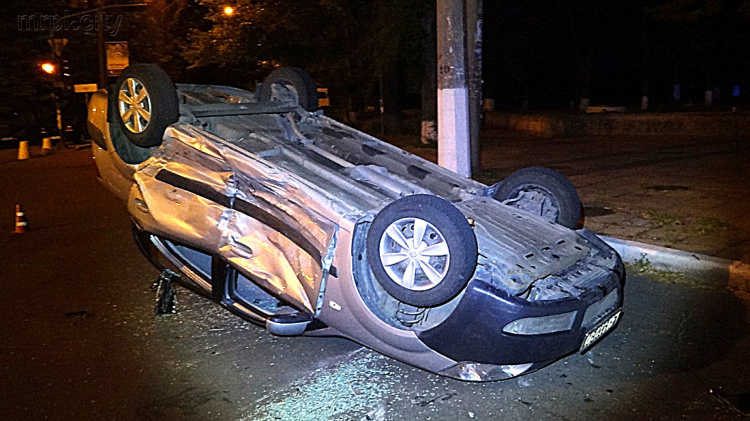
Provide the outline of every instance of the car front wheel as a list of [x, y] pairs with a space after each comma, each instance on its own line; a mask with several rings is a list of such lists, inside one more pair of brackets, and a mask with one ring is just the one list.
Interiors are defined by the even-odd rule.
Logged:
[[412, 195], [398, 200], [385, 207], [374, 219], [369, 229], [367, 241], [367, 260], [377, 280], [386, 292], [398, 300], [411, 305], [421, 307], [430, 307], [443, 304], [458, 294], [467, 284], [474, 272], [477, 260], [477, 244], [474, 232], [464, 216], [449, 202], [431, 195]]

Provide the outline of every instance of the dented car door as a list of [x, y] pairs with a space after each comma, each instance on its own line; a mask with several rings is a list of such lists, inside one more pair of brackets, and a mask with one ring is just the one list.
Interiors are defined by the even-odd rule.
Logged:
[[[165, 133], [163, 146], [137, 170], [129, 204], [140, 226], [166, 238], [176, 238], [210, 254], [218, 254], [249, 279], [267, 291], [290, 304], [298, 310], [314, 314], [317, 309], [321, 288], [330, 268], [330, 249], [334, 241], [336, 225], [306, 206], [306, 193], [289, 175], [263, 164], [263, 160], [187, 125], [173, 125]], [[248, 166], [248, 159], [256, 161]]]

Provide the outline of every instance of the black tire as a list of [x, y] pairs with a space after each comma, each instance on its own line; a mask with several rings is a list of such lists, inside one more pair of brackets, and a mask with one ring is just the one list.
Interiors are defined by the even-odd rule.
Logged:
[[316, 86], [310, 75], [301, 69], [293, 67], [280, 67], [271, 72], [265, 79], [259, 91], [259, 101], [274, 101], [279, 99], [273, 97], [273, 93], [272, 86], [280, 84], [292, 89], [296, 94], [299, 105], [307, 111], [315, 111], [318, 107], [318, 95]]
[[150, 157], [150, 149], [137, 146], [131, 142], [129, 138], [123, 132], [120, 124], [118, 124], [119, 116], [117, 109], [117, 103], [114, 88], [109, 96], [108, 107], [108, 111], [109, 133], [111, 141], [116, 153], [122, 161], [128, 164], [137, 165], [144, 161]]
[[[368, 262], [377, 280], [386, 292], [399, 301], [418, 307], [432, 307], [445, 303], [458, 294], [467, 284], [476, 269], [477, 257], [477, 242], [474, 232], [464, 216], [450, 203], [440, 198], [429, 195], [411, 195], [398, 200], [385, 207], [374, 219], [369, 229], [366, 246]], [[389, 227], [398, 221], [409, 218], [418, 218], [430, 224], [437, 229], [444, 239], [449, 253], [449, 262], [442, 278], [437, 284], [427, 289], [417, 290], [405, 287], [393, 280], [384, 267], [380, 254], [381, 239]], [[419, 269], [425, 276], [423, 269]]]
[[[566, 177], [558, 172], [546, 167], [528, 167], [515, 172], [498, 184], [493, 198], [501, 202], [515, 198], [523, 191], [532, 191], [541, 193], [549, 199], [556, 213], [554, 216], [544, 215], [555, 222], [571, 229], [576, 229], [579, 223], [582, 206], [574, 186]], [[510, 206], [515, 206], [511, 202]]]
[[[115, 110], [113, 124], [117, 124], [122, 133], [136, 146], [143, 148], [158, 146], [162, 143], [162, 139], [165, 129], [170, 125], [178, 121], [179, 115], [179, 106], [176, 88], [167, 74], [158, 66], [151, 64], [136, 64], [128, 67], [123, 71], [115, 84], [113, 95], [113, 103]], [[148, 92], [150, 119], [143, 127], [134, 127], [134, 121], [130, 119], [127, 124], [121, 116], [120, 109], [121, 102], [118, 98], [120, 92], [127, 92], [128, 87], [125, 82], [131, 79], [136, 80]]]

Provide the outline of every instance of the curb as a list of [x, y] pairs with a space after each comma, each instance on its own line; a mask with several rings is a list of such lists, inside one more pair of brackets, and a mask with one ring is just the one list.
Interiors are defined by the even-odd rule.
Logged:
[[633, 263], [646, 259], [657, 269], [672, 272], [680, 272], [710, 287], [724, 287], [728, 286], [744, 292], [750, 292], [750, 265], [742, 262], [724, 259], [632, 241], [619, 239], [603, 236], [598, 236], [620, 254], [624, 262]]

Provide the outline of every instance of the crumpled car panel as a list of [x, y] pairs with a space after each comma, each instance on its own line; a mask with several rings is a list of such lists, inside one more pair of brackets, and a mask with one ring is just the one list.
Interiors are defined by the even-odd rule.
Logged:
[[347, 212], [352, 208], [339, 206], [325, 208], [326, 215], [319, 213], [315, 204], [321, 203], [318, 191], [287, 172], [261, 162], [252, 162], [252, 157], [211, 135], [184, 124], [175, 124], [166, 130], [162, 146], [155, 151], [152, 158], [141, 165], [135, 173], [137, 188], [148, 208], [148, 212], [130, 212], [154, 229], [154, 233], [180, 239], [204, 250], [219, 254], [268, 290], [276, 291], [294, 307], [312, 313], [316, 311], [324, 274], [330, 269], [323, 258], [331, 245], [336, 231], [336, 221], [340, 216], [335, 210]]

